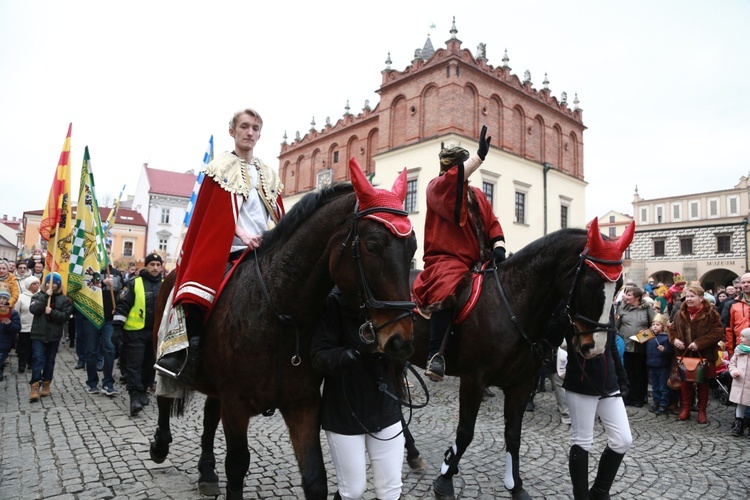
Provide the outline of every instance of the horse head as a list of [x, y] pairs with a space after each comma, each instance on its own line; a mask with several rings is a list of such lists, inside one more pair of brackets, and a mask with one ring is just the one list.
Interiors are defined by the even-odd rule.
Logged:
[[588, 229], [586, 248], [581, 254], [575, 281], [581, 280], [581, 287], [574, 282], [569, 303], [576, 304], [569, 313], [576, 334], [573, 339], [574, 348], [585, 358], [590, 359], [603, 353], [606, 346], [610, 315], [613, 299], [622, 275], [622, 255], [632, 241], [636, 223], [631, 222], [620, 238], [615, 241], [603, 238], [598, 227], [598, 219], [594, 218]]
[[[365, 315], [365, 322], [360, 329], [360, 338], [373, 352], [382, 352], [397, 359], [407, 359], [412, 353], [412, 312], [415, 306], [411, 300], [409, 282], [410, 263], [416, 250], [416, 239], [407, 213], [403, 209], [407, 183], [406, 168], [397, 178], [391, 190], [379, 189], [372, 186], [364, 175], [356, 160], [352, 158], [349, 163], [349, 167], [358, 205], [355, 211], [353, 226], [342, 246], [351, 245], [352, 252], [332, 254], [329, 264], [335, 282], [346, 296], [359, 298], [359, 305]], [[346, 274], [343, 270], [353, 268], [357, 270], [354, 274]], [[344, 259], [352, 259], [352, 265], [341, 265]]]

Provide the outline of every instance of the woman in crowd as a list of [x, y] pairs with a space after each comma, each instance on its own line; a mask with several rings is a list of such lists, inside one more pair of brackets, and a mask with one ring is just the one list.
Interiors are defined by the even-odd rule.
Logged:
[[650, 328], [655, 312], [653, 308], [643, 299], [643, 292], [639, 287], [631, 286], [626, 288], [623, 297], [616, 314], [616, 328], [625, 342], [624, 365], [630, 384], [630, 394], [625, 403], [637, 407], [642, 407], [646, 401], [648, 384], [647, 373], [646, 354], [644, 345], [629, 338], [643, 330]]
[[710, 361], [707, 365], [705, 383], [696, 383], [683, 381], [681, 385], [681, 400], [682, 410], [678, 417], [682, 421], [689, 420], [694, 386], [697, 386], [698, 400], [697, 404], [699, 425], [708, 423], [706, 411], [709, 393], [709, 378], [715, 377], [715, 361], [717, 357], [717, 343], [724, 337], [724, 329], [718, 312], [704, 297], [704, 290], [699, 284], [690, 284], [685, 289], [685, 295], [684, 302], [669, 329], [669, 338], [674, 347], [676, 356], [700, 357]]

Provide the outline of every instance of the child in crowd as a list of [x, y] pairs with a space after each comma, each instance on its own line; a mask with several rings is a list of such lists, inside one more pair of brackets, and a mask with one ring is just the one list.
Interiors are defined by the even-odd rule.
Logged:
[[10, 307], [9, 302], [11, 298], [11, 293], [10, 288], [4, 283], [0, 283], [0, 381], [4, 380], [4, 375], [3, 373], [6, 359], [15, 342], [15, 337], [21, 328], [20, 317], [17, 311]]
[[732, 436], [738, 437], [743, 436], [744, 430], [744, 420], [745, 410], [750, 404], [750, 328], [746, 328], [741, 331], [739, 342], [729, 363], [729, 371], [733, 379], [729, 398], [731, 402], [736, 403], [735, 421], [730, 431]]
[[43, 289], [32, 297], [29, 309], [34, 316], [30, 334], [33, 358], [32, 365], [32, 376], [30, 382], [30, 402], [36, 402], [41, 397], [50, 396], [56, 357], [63, 332], [63, 326], [67, 321], [72, 309], [72, 303], [62, 292], [62, 279], [58, 273], [52, 273], [44, 278]]
[[670, 373], [671, 362], [674, 350], [669, 341], [667, 331], [667, 317], [661, 313], [654, 316], [650, 329], [654, 336], [646, 342], [646, 351], [647, 365], [651, 382], [653, 403], [650, 408], [651, 412], [657, 415], [668, 415], [669, 395], [669, 389], [667, 384]]

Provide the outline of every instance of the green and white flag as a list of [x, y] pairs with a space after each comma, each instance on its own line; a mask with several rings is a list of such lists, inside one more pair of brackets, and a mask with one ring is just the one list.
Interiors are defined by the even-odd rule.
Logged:
[[95, 193], [95, 189], [88, 148], [86, 146], [82, 166], [79, 196], [73, 233], [73, 237], [68, 280], [68, 296], [73, 302], [76, 309], [100, 329], [104, 323], [104, 316], [101, 268], [106, 265], [107, 257], [104, 241], [100, 214]]

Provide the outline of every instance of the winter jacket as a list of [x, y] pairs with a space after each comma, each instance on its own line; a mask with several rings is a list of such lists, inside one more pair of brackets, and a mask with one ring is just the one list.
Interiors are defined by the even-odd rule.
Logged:
[[744, 296], [739, 296], [728, 308], [723, 308], [723, 314], [727, 314], [727, 320], [724, 324], [725, 328], [725, 333], [724, 338], [729, 356], [731, 357], [737, 344], [739, 343], [740, 334], [743, 329], [750, 327], [750, 307], [747, 300]]
[[[16, 336], [21, 329], [21, 324], [19, 315], [17, 311], [13, 309], [10, 309], [11, 314], [10, 323], [7, 324], [0, 322], [0, 352], [9, 352], [13, 346]], [[2, 371], [2, 367], [0, 367], [0, 372]]]
[[21, 332], [30, 332], [32, 326], [34, 315], [30, 310], [30, 306], [33, 295], [30, 291], [25, 290], [20, 296], [15, 306], [15, 310], [19, 313], [21, 324]]
[[738, 350], [734, 354], [730, 360], [728, 369], [731, 375], [739, 374], [739, 378], [733, 378], [729, 400], [734, 403], [750, 406], [750, 353], [744, 353]]
[[699, 357], [694, 351], [687, 350], [688, 345], [695, 341], [701, 356], [709, 361], [709, 377], [715, 372], [715, 361], [717, 357], [717, 343], [723, 338], [724, 330], [720, 316], [711, 303], [704, 299], [699, 312], [691, 320], [687, 305], [683, 304], [673, 323], [669, 326], [669, 339], [673, 346], [676, 339], [680, 339], [684, 343], [686, 350], [682, 351], [675, 348], [675, 354], [678, 356]]
[[617, 350], [615, 338], [616, 334], [613, 329], [608, 332], [607, 345], [602, 355], [591, 359], [584, 359], [572, 346], [572, 332], [570, 328], [566, 334], [566, 340], [568, 347], [568, 359], [563, 386], [565, 390], [581, 394], [600, 396], [604, 394], [612, 394], [629, 386], [627, 375], [624, 369], [622, 361]]
[[52, 310], [49, 315], [45, 313], [49, 296], [44, 292], [40, 291], [32, 297], [29, 309], [34, 316], [32, 324], [30, 336], [32, 340], [38, 340], [46, 343], [58, 341], [62, 338], [64, 325], [67, 323], [72, 311], [72, 302], [63, 293], [55, 293], [52, 297], [50, 304]]
[[[646, 349], [646, 363], [648, 367], [670, 367], [672, 358], [674, 354], [674, 349], [672, 345], [669, 341], [668, 333], [663, 332], [656, 335], [645, 343]], [[661, 345], [665, 347], [664, 351], [659, 351], [657, 347]]]
[[[392, 361], [383, 354], [369, 352], [359, 339], [359, 327], [365, 322], [359, 310], [346, 304], [339, 290], [335, 288], [328, 297], [311, 343], [311, 356], [313, 368], [325, 376], [321, 412], [321, 423], [324, 430], [347, 435], [360, 435], [368, 432], [375, 433], [401, 420], [400, 403], [386, 393], [397, 395], [396, 384], [401, 382], [396, 375], [397, 370]], [[361, 356], [361, 361], [342, 367], [342, 354], [349, 348], [357, 349]], [[382, 383], [386, 391], [380, 389]]]
[[[163, 279], [162, 275], [152, 276], [146, 269], [142, 269], [138, 276], [142, 278], [144, 290], [146, 310], [142, 312], [145, 316], [145, 324], [144, 329], [149, 330], [153, 329], [156, 301]], [[136, 276], [133, 279], [129, 280], [123, 288], [117, 301], [116, 310], [112, 321], [115, 326], [123, 326], [126, 322], [129, 314], [136, 301], [135, 292], [135, 282]]]
[[621, 303], [617, 310], [616, 329], [625, 342], [625, 351], [633, 353], [641, 353], [645, 350], [642, 344], [629, 338], [642, 330], [650, 328], [655, 312], [651, 306], [642, 299], [639, 304], [634, 307], [624, 302]]
[[9, 273], [4, 280], [0, 280], [0, 282], [7, 284], [9, 288], [11, 295], [9, 302], [10, 307], [13, 308], [19, 297], [20, 293], [20, 284], [14, 274]]

